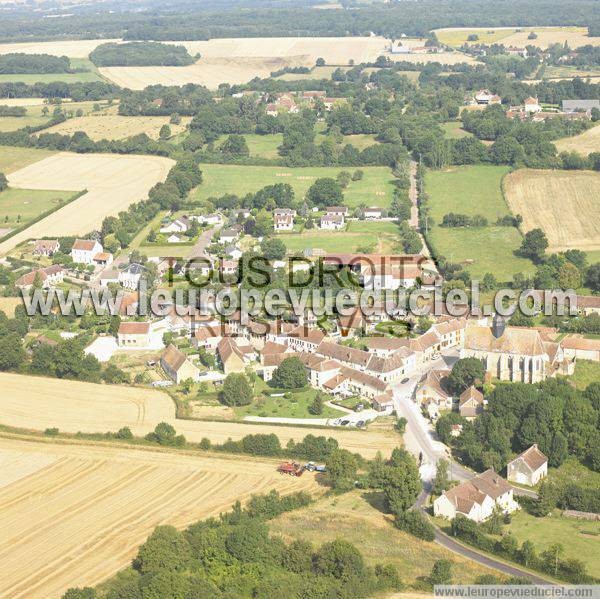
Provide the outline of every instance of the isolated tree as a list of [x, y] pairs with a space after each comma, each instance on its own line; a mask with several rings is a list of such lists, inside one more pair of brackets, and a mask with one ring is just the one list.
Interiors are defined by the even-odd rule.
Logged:
[[436, 475], [433, 484], [432, 489], [432, 493], [436, 495], [441, 495], [444, 490], [448, 489], [450, 482], [448, 470], [449, 465], [448, 461], [444, 459], [440, 459], [437, 464], [436, 471]]
[[455, 395], [459, 395], [469, 387], [473, 385], [476, 381], [483, 381], [485, 370], [482, 362], [476, 358], [465, 358], [457, 361], [454, 365], [450, 374], [447, 379], [447, 383], [450, 391]]
[[595, 293], [600, 292], [600, 262], [592, 264], [588, 269], [586, 276], [586, 283]]
[[244, 136], [240, 135], [229, 135], [226, 140], [222, 144], [220, 149], [223, 154], [227, 154], [233, 156], [238, 156], [242, 157], [249, 156], [249, 149]]
[[356, 458], [349, 451], [342, 449], [334, 449], [330, 454], [326, 462], [329, 478], [334, 489], [344, 491], [351, 490], [354, 486], [354, 481], [356, 480], [357, 466]]
[[275, 238], [264, 239], [261, 245], [261, 249], [263, 257], [270, 261], [275, 260], [281, 260], [285, 257], [287, 249], [284, 243], [281, 239]]
[[354, 545], [341, 539], [337, 539], [331, 542], [324, 543], [317, 552], [314, 557], [314, 568], [317, 573], [326, 576], [331, 576], [337, 579], [344, 580], [363, 575], [365, 571], [364, 561], [362, 555]]
[[1, 192], [7, 189], [8, 185], [8, 181], [5, 175], [5, 174], [0, 172], [0, 192]]
[[319, 178], [312, 184], [307, 193], [307, 200], [315, 206], [322, 207], [342, 204], [343, 198], [342, 187], [337, 183], [335, 179], [325, 177], [327, 178]]
[[317, 67], [322, 67], [326, 65], [326, 63], [324, 59], [320, 57], [318, 59], [317, 57], [316, 63], [315, 63]]
[[452, 583], [452, 563], [448, 560], [442, 559], [436, 561], [433, 566], [429, 578], [430, 585], [446, 585]]
[[519, 553], [519, 559], [527, 568], [537, 560], [537, 555], [534, 543], [529, 540], [527, 540], [522, 543]]
[[220, 399], [222, 403], [228, 406], [242, 406], [250, 404], [253, 398], [252, 390], [247, 379], [243, 374], [237, 373], [230, 373], [225, 379], [220, 395]]
[[179, 114], [177, 113], [173, 113], [170, 117], [170, 124], [179, 125], [181, 122], [181, 118]]
[[272, 387], [284, 389], [295, 389], [304, 387], [308, 381], [308, 376], [306, 368], [299, 358], [294, 356], [284, 359], [276, 369], [270, 382]]
[[313, 401], [308, 408], [308, 412], [313, 415], [319, 415], [323, 413], [324, 405], [322, 394], [319, 392], [317, 392]]
[[526, 233], [519, 251], [523, 255], [535, 261], [539, 261], [544, 255], [549, 244], [546, 236], [542, 229], [538, 228], [530, 230]]
[[422, 485], [417, 465], [413, 457], [404, 450], [398, 448], [393, 450], [390, 460], [386, 464], [382, 471], [380, 485], [385, 497], [387, 509], [392, 513], [397, 515], [402, 513], [409, 509], [415, 502], [422, 488]]
[[166, 140], [170, 138], [171, 136], [171, 131], [170, 127], [166, 124], [165, 124], [160, 128], [159, 133], [159, 138], [162, 140]]

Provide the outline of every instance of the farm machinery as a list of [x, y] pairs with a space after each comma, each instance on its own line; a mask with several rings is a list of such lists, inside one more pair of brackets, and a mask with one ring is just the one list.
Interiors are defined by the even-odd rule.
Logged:
[[326, 467], [323, 465], [319, 465], [312, 462], [302, 465], [296, 462], [284, 462], [278, 466], [277, 471], [281, 474], [286, 474], [298, 477], [302, 475], [305, 470], [312, 472], [317, 472], [321, 473], [326, 471]]

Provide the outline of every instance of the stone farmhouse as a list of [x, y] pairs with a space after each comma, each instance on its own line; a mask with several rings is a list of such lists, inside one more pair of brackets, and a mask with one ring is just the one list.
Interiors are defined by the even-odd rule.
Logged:
[[490, 469], [481, 474], [446, 491], [433, 502], [435, 516], [440, 516], [451, 520], [460, 514], [476, 522], [482, 522], [491, 516], [495, 509], [499, 508], [504, 513], [510, 513], [520, 508], [518, 504], [513, 497], [513, 489], [510, 484], [494, 471]]
[[471, 386], [460, 395], [458, 405], [459, 414], [468, 420], [472, 420], [477, 416], [483, 412], [484, 402], [484, 397], [482, 393], [473, 386]]
[[543, 478], [547, 476], [548, 468], [548, 459], [538, 448], [537, 444], [534, 444], [507, 464], [507, 476], [508, 480], [523, 485], [534, 486]]
[[33, 286], [37, 278], [40, 283], [42, 288], [46, 289], [62, 282], [64, 278], [65, 269], [59, 265], [51, 265], [51, 266], [44, 268], [31, 271], [20, 277], [15, 281], [15, 286], [20, 289], [27, 289]]
[[289, 231], [293, 230], [294, 224], [294, 218], [292, 214], [275, 214], [275, 212], [273, 216], [274, 220], [274, 231]]
[[320, 217], [320, 228], [326, 230], [338, 230], [342, 229], [345, 225], [345, 221], [342, 215], [328, 214]]
[[453, 405], [453, 396], [445, 387], [444, 382], [450, 373], [449, 369], [431, 369], [427, 373], [419, 384], [416, 393], [415, 400], [421, 407], [426, 409], [429, 416], [433, 421], [440, 416], [440, 412], [451, 410]]
[[150, 322], [122, 322], [119, 327], [117, 334], [117, 342], [120, 347], [139, 347], [141, 348], [150, 346]]
[[162, 368], [169, 378], [178, 384], [185, 380], [190, 379], [194, 381], [198, 381], [200, 372], [198, 368], [192, 364], [185, 354], [178, 349], [171, 343], [163, 352], [160, 359], [160, 363]]

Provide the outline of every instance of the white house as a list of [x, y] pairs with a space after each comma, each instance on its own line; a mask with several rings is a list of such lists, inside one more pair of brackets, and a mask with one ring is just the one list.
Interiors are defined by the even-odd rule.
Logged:
[[207, 225], [211, 226], [220, 224], [222, 219], [221, 215], [217, 213], [214, 213], [206, 215], [193, 215], [189, 217], [192, 220], [194, 220], [203, 225]]
[[542, 107], [540, 105], [537, 97], [527, 97], [524, 102], [524, 109], [526, 113], [534, 114], [542, 111]]
[[124, 287], [133, 290], [138, 289], [140, 280], [145, 270], [145, 269], [142, 265], [135, 263], [131, 263], [119, 273], [118, 282]]
[[233, 228], [228, 228], [230, 229], [225, 229], [220, 232], [219, 239], [219, 243], [223, 244], [225, 243], [229, 244], [234, 242], [239, 238], [239, 233], [237, 229]]
[[382, 215], [382, 209], [375, 207], [368, 207], [363, 210], [364, 218], [367, 220], [374, 220], [381, 219]]
[[150, 322], [121, 322], [117, 334], [117, 342], [120, 347], [146, 347], [150, 345]]
[[474, 97], [477, 104], [481, 105], [500, 104], [501, 100], [500, 96], [496, 95], [492, 93], [486, 89], [482, 89], [477, 92]]
[[174, 233], [167, 238], [167, 243], [180, 243], [182, 242], [182, 238], [178, 235]]
[[169, 224], [160, 228], [160, 233], [184, 233], [190, 228], [190, 222], [187, 216], [183, 216], [176, 219]]
[[34, 270], [18, 278], [15, 282], [15, 286], [21, 289], [26, 289], [33, 286], [37, 277], [43, 289], [46, 289], [63, 282], [65, 269], [59, 265], [51, 265], [51, 266], [41, 269]]
[[325, 212], [327, 216], [341, 216], [345, 218], [348, 214], [348, 208], [345, 206], [330, 206], [325, 209]]
[[274, 231], [289, 231], [293, 230], [294, 224], [294, 217], [290, 214], [274, 214]]
[[98, 254], [103, 252], [103, 247], [97, 240], [92, 240], [76, 239], [72, 247], [70, 255], [74, 263], [79, 264], [86, 264], [90, 265], [94, 264], [94, 257]]
[[516, 483], [530, 486], [534, 486], [543, 478], [547, 476], [548, 466], [548, 459], [538, 448], [537, 444], [534, 444], [507, 464], [507, 476], [508, 480]]
[[320, 222], [320, 228], [327, 230], [339, 230], [343, 228], [345, 223], [344, 221], [344, 217], [339, 215], [326, 215], [321, 217]]
[[446, 491], [433, 502], [435, 516], [440, 516], [451, 520], [455, 518], [458, 513], [476, 522], [481, 522], [489, 518], [497, 507], [504, 513], [510, 513], [520, 508], [518, 504], [513, 497], [513, 489], [511, 485], [494, 471], [490, 469], [483, 473]]

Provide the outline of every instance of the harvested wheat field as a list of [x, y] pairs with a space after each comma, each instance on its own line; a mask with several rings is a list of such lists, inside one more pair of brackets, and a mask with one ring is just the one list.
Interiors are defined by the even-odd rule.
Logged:
[[28, 189], [88, 191], [84, 195], [57, 210], [45, 218], [0, 244], [0, 255], [4, 255], [24, 240], [46, 235], [82, 235], [100, 227], [105, 216], [116, 215], [133, 203], [145, 199], [150, 188], [156, 183], [165, 179], [174, 161], [163, 157], [107, 154], [80, 154], [61, 152], [13, 172], [8, 177], [10, 187]]
[[589, 171], [558, 171], [522, 169], [507, 175], [504, 180], [504, 192], [512, 212], [523, 216], [523, 229], [527, 231], [540, 227], [548, 237], [550, 251], [560, 251], [572, 248], [584, 250], [600, 250], [600, 173]]
[[103, 67], [99, 69], [102, 75], [122, 87], [137, 90], [156, 84], [181, 86], [189, 83], [200, 84], [215, 90], [220, 83], [238, 84], [247, 82], [256, 77], [266, 78], [274, 71], [290, 66], [300, 66], [313, 67], [318, 57], [323, 57], [328, 65], [348, 65], [351, 59], [357, 63], [375, 61], [378, 56], [388, 53], [389, 41], [379, 37], [354, 37], [332, 38], [308, 37], [304, 38], [229, 38], [204, 41], [181, 41], [165, 42], [185, 46], [191, 56], [200, 53], [202, 58], [193, 65], [177, 67]]
[[90, 53], [99, 45], [107, 43], [115, 43], [122, 40], [117, 39], [95, 39], [91, 40], [70, 40], [8, 43], [0, 44], [0, 54], [16, 53], [35, 54], [47, 54], [55, 56], [67, 56], [71, 58], [87, 58]]
[[568, 152], [578, 152], [578, 153], [586, 156], [593, 152], [600, 152], [600, 125], [597, 125], [578, 135], [571, 137], [561, 139], [557, 141], [553, 142], [559, 152], [567, 151]]
[[92, 433], [114, 431], [127, 425], [135, 435], [146, 435], [160, 422], [169, 422], [190, 441], [197, 442], [206, 437], [215, 443], [222, 443], [230, 439], [237, 440], [249, 434], [264, 433], [275, 433], [283, 446], [291, 439], [299, 441], [308, 434], [323, 435], [336, 438], [342, 447], [372, 459], [378, 451], [387, 456], [400, 442], [400, 437], [392, 431], [382, 430], [365, 431], [253, 424], [234, 422], [214, 422], [176, 419], [174, 404], [168, 395], [159, 391], [130, 387], [112, 386], [4, 373], [0, 375], [0, 424], [26, 429], [43, 430], [54, 426], [67, 433], [85, 432]]
[[64, 135], [71, 135], [78, 131], [83, 131], [95, 142], [103, 139], [112, 140], [124, 139], [144, 133], [154, 140], [158, 139], [160, 130], [163, 125], [168, 125], [173, 136], [183, 132], [192, 117], [182, 117], [179, 125], [169, 124], [170, 118], [165, 116], [130, 116], [108, 115], [91, 115], [89, 116], [71, 118], [45, 130], [45, 133], [58, 133]]
[[302, 490], [316, 491], [318, 486], [313, 475], [296, 478], [279, 476], [272, 461], [226, 456], [194, 456], [189, 454], [79, 443], [73, 444], [2, 438], [0, 444], [0, 508], [3, 517], [0, 535], [0, 556], [3, 566], [0, 576], [0, 597], [46, 599], [59, 597], [68, 587], [96, 585], [128, 565], [140, 545], [157, 525], [169, 524], [182, 528], [196, 521], [228, 510], [236, 500], [246, 501], [253, 494], [265, 493], [273, 489], [286, 493]]

